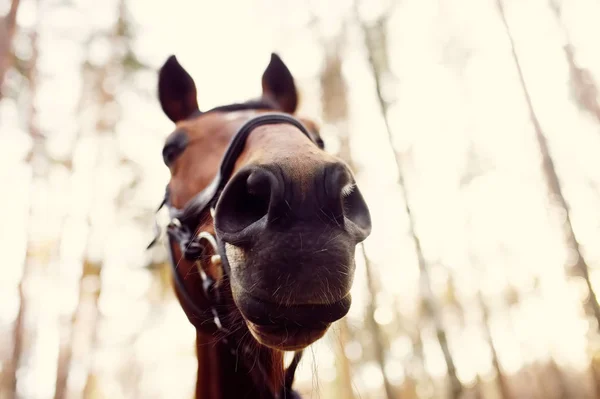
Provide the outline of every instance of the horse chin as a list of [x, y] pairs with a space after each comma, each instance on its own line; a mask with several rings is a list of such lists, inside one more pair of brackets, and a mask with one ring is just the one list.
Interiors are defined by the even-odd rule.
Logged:
[[246, 323], [252, 336], [261, 344], [276, 350], [287, 351], [297, 351], [305, 348], [324, 336], [329, 327], [328, 325], [322, 328], [310, 328], [294, 326], [275, 326], [277, 325], [261, 326], [246, 320]]
[[326, 304], [307, 304], [285, 305], [260, 299], [248, 293], [234, 292], [234, 299], [252, 335], [259, 343], [277, 350], [294, 351], [307, 347], [319, 339], [325, 334], [332, 323], [346, 315], [351, 305], [351, 297], [349, 293], [337, 302]]

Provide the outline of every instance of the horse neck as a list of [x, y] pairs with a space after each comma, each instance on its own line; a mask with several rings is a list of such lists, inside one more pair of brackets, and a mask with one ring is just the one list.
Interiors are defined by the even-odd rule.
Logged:
[[[196, 337], [196, 349], [198, 364], [195, 399], [226, 399], [241, 398], [272, 399], [272, 396], [264, 395], [265, 387], [271, 392], [280, 393], [284, 378], [283, 353], [261, 346], [254, 348], [250, 356], [244, 355], [241, 348], [237, 348], [238, 356], [231, 354], [231, 348], [220, 341], [215, 343], [215, 336], [197, 330]], [[265, 376], [260, 371], [261, 367], [267, 372]]]

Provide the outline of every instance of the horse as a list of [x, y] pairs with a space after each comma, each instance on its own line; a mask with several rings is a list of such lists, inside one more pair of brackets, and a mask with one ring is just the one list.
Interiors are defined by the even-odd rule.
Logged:
[[[196, 83], [174, 55], [169, 56], [158, 72], [158, 100], [164, 113], [175, 125], [165, 141], [161, 156], [171, 175], [158, 211], [167, 206], [170, 220], [166, 228], [167, 243], [175, 294], [184, 312], [196, 331], [197, 376], [195, 395], [196, 399], [238, 398], [279, 399], [300, 397], [292, 388], [295, 371], [305, 348], [324, 336], [332, 323], [346, 315], [351, 305], [351, 291], [355, 269], [355, 247], [371, 234], [371, 219], [369, 210], [348, 165], [337, 157], [326, 152], [315, 121], [294, 116], [299, 101], [295, 81], [289, 69], [277, 54], [273, 53], [262, 77], [262, 94], [256, 98], [203, 111], [198, 108]], [[295, 352], [290, 364], [285, 369], [284, 354]]]

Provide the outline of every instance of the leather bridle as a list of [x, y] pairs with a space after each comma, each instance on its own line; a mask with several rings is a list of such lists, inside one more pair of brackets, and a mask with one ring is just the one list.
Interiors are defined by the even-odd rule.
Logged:
[[[292, 116], [282, 113], [266, 113], [252, 118], [242, 125], [231, 140], [225, 152], [216, 176], [206, 188], [192, 198], [183, 209], [175, 208], [170, 202], [168, 186], [166, 190], [164, 199], [156, 212], [158, 213], [164, 205], [168, 208], [170, 219], [167, 229], [169, 259], [177, 291], [192, 315], [186, 313], [191, 324], [212, 334], [218, 331], [223, 334], [222, 342], [228, 346], [232, 355], [237, 357], [238, 347], [249, 354], [250, 349], [233, 341], [230, 327], [224, 324], [224, 319], [219, 313], [218, 309], [223, 309], [222, 297], [215, 281], [205, 269], [207, 263], [218, 268], [224, 275], [229, 273], [229, 265], [222, 241], [218, 233], [214, 235], [205, 231], [197, 231], [202, 221], [208, 216], [208, 211], [213, 216], [222, 191], [231, 177], [236, 162], [243, 150], [248, 137], [256, 127], [272, 124], [289, 124], [294, 126], [314, 143], [321, 148], [302, 123]], [[208, 310], [202, 309], [194, 302], [186, 289], [182, 278], [177, 269], [177, 263], [172, 249], [175, 244], [179, 246], [183, 258], [195, 264], [202, 279], [202, 289], [210, 305]], [[266, 389], [265, 393], [275, 399], [295, 397], [292, 388], [295, 371], [302, 355], [302, 351], [297, 351], [290, 365], [286, 370], [283, 392], [274, 394], [266, 390], [268, 375], [266, 370], [257, 362], [262, 378], [260, 389]], [[156, 243], [160, 235], [160, 227], [155, 223], [155, 239], [148, 245], [149, 249]]]

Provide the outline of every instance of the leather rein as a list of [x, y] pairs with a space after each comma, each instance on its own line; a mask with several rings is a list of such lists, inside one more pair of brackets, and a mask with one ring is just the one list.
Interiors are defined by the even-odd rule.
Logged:
[[[230, 353], [237, 358], [239, 347], [245, 354], [250, 355], [250, 348], [234, 342], [230, 327], [224, 323], [225, 319], [220, 314], [218, 309], [223, 309], [223, 299], [215, 281], [205, 269], [205, 265], [209, 263], [224, 275], [229, 274], [229, 265], [223, 243], [218, 236], [205, 231], [197, 231], [202, 220], [207, 217], [209, 211], [214, 223], [215, 208], [221, 193], [230, 178], [237, 160], [244, 149], [247, 138], [256, 127], [272, 124], [290, 124], [297, 128], [313, 142], [321, 148], [302, 123], [290, 115], [282, 113], [266, 113], [252, 118], [242, 125], [231, 140], [222, 159], [216, 176], [207, 187], [192, 198], [183, 209], [175, 208], [170, 202], [168, 186], [166, 190], [164, 199], [156, 211], [157, 214], [165, 205], [168, 209], [170, 220], [167, 228], [169, 261], [177, 291], [192, 315], [185, 313], [193, 325], [210, 333], [222, 332], [221, 342], [228, 346]], [[201, 277], [203, 292], [209, 303], [209, 309], [202, 309], [192, 300], [177, 269], [178, 264], [172, 249], [174, 244], [178, 245], [184, 259], [194, 263]], [[302, 355], [302, 351], [297, 351], [285, 373], [283, 392], [274, 394], [267, 388], [268, 374], [260, 362], [256, 362], [263, 381], [258, 382], [259, 387], [267, 396], [274, 399], [295, 397], [292, 388], [295, 372]], [[151, 248], [160, 238], [160, 228], [155, 221], [155, 237], [147, 248]]]

